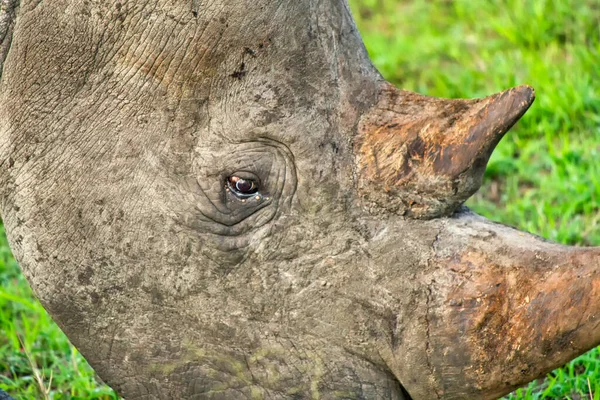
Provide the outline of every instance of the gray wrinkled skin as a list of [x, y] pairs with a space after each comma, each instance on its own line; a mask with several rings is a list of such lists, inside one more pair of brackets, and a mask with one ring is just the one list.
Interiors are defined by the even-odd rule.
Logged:
[[[382, 80], [369, 61], [344, 1], [276, 1], [258, 0], [182, 1], [21, 0], [2, 76], [0, 123], [0, 183], [3, 220], [15, 255], [40, 301], [104, 380], [127, 399], [406, 399], [404, 385], [414, 399], [494, 398], [540, 373], [539, 369], [488, 387], [478, 380], [477, 360], [468, 344], [457, 340], [455, 356], [432, 342], [446, 302], [434, 288], [444, 281], [439, 261], [468, 241], [475, 247], [490, 240], [492, 250], [512, 243], [501, 226], [487, 225], [469, 213], [421, 222], [390, 213], [368, 213], [356, 192], [355, 136], [360, 117], [375, 104]], [[248, 176], [260, 182], [259, 194], [243, 200], [226, 189], [228, 176]]]

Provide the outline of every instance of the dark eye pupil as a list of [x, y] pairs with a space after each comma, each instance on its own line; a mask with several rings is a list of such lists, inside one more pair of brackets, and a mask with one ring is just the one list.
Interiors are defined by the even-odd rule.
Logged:
[[258, 192], [258, 186], [256, 182], [252, 180], [248, 179], [244, 179], [240, 177], [236, 176], [232, 176], [228, 178], [228, 186], [235, 194], [239, 195], [243, 195], [247, 196], [252, 195]]
[[254, 183], [251, 181], [240, 179], [235, 184], [236, 189], [240, 192], [246, 194], [246, 193], [250, 193], [254, 187]]

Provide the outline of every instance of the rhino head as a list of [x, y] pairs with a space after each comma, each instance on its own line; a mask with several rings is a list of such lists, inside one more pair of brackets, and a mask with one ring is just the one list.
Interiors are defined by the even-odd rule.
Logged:
[[351, 399], [494, 399], [600, 343], [599, 310], [600, 250], [561, 246], [479, 217], [460, 205], [479, 188], [489, 155], [507, 130], [523, 115], [534, 99], [533, 89], [523, 86], [478, 100], [437, 99], [399, 90], [384, 81], [370, 62], [345, 2], [334, 0], [223, 0], [19, 1], [7, 1], [0, 18], [2, 70], [0, 124], [0, 195], [3, 219], [12, 249], [39, 300], [103, 379], [126, 399]]

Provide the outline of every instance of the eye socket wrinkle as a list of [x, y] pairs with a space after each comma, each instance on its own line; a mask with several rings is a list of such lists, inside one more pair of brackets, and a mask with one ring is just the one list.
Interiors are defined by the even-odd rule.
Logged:
[[234, 147], [209, 147], [200, 149], [195, 168], [195, 180], [199, 190], [194, 192], [193, 209], [189, 209], [189, 217], [181, 223], [195, 230], [214, 234], [223, 237], [237, 237], [263, 226], [288, 209], [296, 188], [296, 176], [293, 156], [286, 146], [262, 140], [258, 142], [243, 142]]

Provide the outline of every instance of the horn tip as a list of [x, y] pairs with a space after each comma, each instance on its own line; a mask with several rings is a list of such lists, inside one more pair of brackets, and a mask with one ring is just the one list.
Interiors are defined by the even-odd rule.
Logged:
[[527, 111], [534, 101], [536, 96], [534, 88], [528, 85], [521, 85], [508, 90], [512, 98], [518, 102], [519, 117], [523, 115]]

